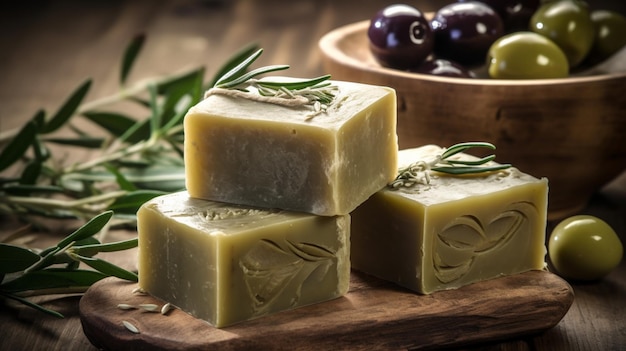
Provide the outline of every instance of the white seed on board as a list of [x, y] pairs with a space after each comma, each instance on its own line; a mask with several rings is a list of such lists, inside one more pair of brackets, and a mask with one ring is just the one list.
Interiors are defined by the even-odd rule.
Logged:
[[130, 331], [136, 334], [140, 333], [139, 332], [139, 330], [136, 326], [129, 322], [125, 320], [123, 320], [122, 323], [125, 328]]

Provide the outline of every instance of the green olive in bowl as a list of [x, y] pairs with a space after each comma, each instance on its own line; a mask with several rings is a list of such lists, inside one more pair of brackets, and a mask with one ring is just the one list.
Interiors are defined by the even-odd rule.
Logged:
[[617, 52], [626, 45], [626, 17], [614, 11], [602, 10], [596, 10], [591, 13], [590, 17], [595, 28], [595, 37], [593, 45], [586, 59], [588, 65], [596, 64], [606, 59]]
[[563, 51], [568, 59], [570, 68], [578, 66], [585, 58], [589, 52], [593, 44], [595, 36], [595, 28], [591, 20], [588, 6], [585, 2], [574, 0], [562, 0], [542, 4], [531, 18], [530, 25], [531, 30], [548, 38], [555, 42]]
[[490, 77], [498, 79], [533, 79], [564, 78], [568, 76], [569, 72], [568, 60], [562, 50], [550, 40], [541, 35], [531, 32], [516, 32], [504, 36], [495, 41], [491, 46], [488, 52], [487, 65], [487, 69]]
[[568, 279], [588, 281], [601, 279], [613, 270], [621, 261], [623, 254], [623, 246], [619, 238], [611, 226], [604, 221], [596, 217], [587, 215], [577, 215], [565, 219], [556, 225], [551, 234], [548, 245], [548, 251], [551, 262], [558, 274]]

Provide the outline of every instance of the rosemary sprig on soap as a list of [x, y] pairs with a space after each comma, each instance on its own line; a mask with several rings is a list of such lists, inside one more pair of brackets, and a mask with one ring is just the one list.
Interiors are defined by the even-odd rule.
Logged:
[[[325, 111], [335, 98], [337, 87], [328, 82], [331, 76], [326, 75], [310, 79], [303, 79], [284, 81], [261, 80], [255, 78], [261, 75], [269, 73], [288, 69], [289, 65], [274, 65], [261, 67], [248, 72], [248, 68], [261, 56], [263, 50], [259, 49], [246, 58], [242, 58], [238, 64], [219, 78], [211, 89], [206, 92], [205, 97], [215, 94], [223, 94], [258, 101], [293, 107], [311, 105], [316, 112]], [[248, 88], [255, 88], [258, 95], [251, 92]]]
[[495, 159], [495, 155], [490, 155], [474, 160], [468, 160], [454, 159], [451, 157], [472, 148], [487, 148], [495, 151], [495, 145], [485, 142], [467, 142], [453, 145], [445, 150], [441, 155], [436, 155], [432, 161], [417, 161], [404, 168], [399, 169], [397, 178], [389, 184], [389, 188], [396, 189], [403, 187], [410, 187], [419, 184], [430, 184], [430, 171], [434, 171], [454, 175], [462, 175], [492, 172], [506, 169], [512, 166], [509, 164], [502, 164], [491, 166], [486, 166], [487, 163]]

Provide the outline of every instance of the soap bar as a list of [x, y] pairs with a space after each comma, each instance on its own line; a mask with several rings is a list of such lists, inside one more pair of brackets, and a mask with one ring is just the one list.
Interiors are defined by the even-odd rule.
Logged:
[[184, 119], [185, 144], [184, 149], [187, 190], [191, 196], [216, 201], [268, 208], [279, 208], [328, 216], [348, 214], [362, 202], [394, 178], [397, 167], [396, 103], [395, 91], [391, 88], [339, 81], [329, 81], [338, 87], [336, 98], [325, 111], [313, 116], [311, 107], [296, 108], [220, 95], [211, 95], [190, 109]]
[[[452, 176], [430, 171], [430, 182], [424, 181], [413, 186], [396, 190], [385, 188], [374, 195], [352, 213], [352, 264], [353, 268], [396, 283], [419, 293], [427, 294], [440, 290], [457, 288], [471, 283], [526, 271], [545, 269], [545, 246], [548, 182], [545, 178], [539, 179], [523, 173], [514, 167], [501, 171], [470, 176]], [[399, 166], [404, 167], [418, 161], [429, 161], [432, 156], [440, 155], [444, 149], [432, 144], [418, 148], [399, 151]], [[472, 156], [460, 153], [457, 158], [472, 159]], [[492, 161], [489, 165], [498, 164]]]
[[158, 197], [144, 204], [138, 211], [139, 271], [139, 287], [147, 292], [216, 327], [222, 327], [269, 314], [340, 297], [348, 291], [350, 272], [349, 248], [350, 215], [332, 217], [285, 211], [245, 207], [192, 198], [185, 191]]

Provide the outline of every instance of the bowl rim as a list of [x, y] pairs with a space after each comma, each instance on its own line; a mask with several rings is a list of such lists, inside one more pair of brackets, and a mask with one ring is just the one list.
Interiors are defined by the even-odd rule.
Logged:
[[318, 45], [324, 55], [329, 59], [358, 70], [381, 75], [393, 76], [404, 79], [414, 79], [418, 78], [422, 80], [443, 83], [451, 83], [471, 85], [514, 86], [557, 85], [580, 84], [618, 79], [626, 79], [626, 71], [607, 74], [599, 74], [584, 76], [572, 76], [565, 78], [535, 79], [505, 79], [471, 78], [444, 77], [426, 74], [410, 72], [379, 66], [368, 65], [347, 54], [345, 51], [340, 49], [338, 44], [345, 38], [361, 31], [365, 32], [371, 20], [365, 20], [352, 23], [337, 28], [327, 33], [320, 38]]

